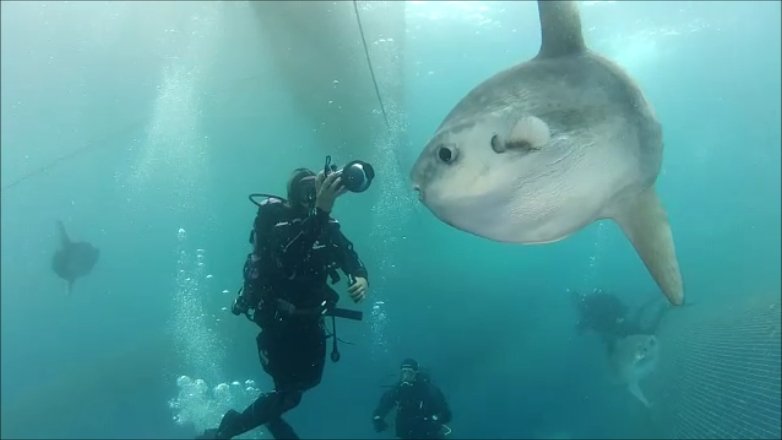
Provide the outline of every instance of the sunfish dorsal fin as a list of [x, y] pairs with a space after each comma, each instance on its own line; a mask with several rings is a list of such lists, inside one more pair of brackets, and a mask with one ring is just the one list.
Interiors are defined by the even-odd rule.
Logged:
[[536, 58], [555, 57], [582, 52], [586, 49], [584, 42], [581, 27], [580, 15], [575, 1], [545, 0], [538, 0], [538, 6], [541, 29], [541, 48]]
[[63, 221], [57, 220], [58, 231], [62, 245], [65, 246], [71, 244], [71, 240], [69, 238], [62, 222]]

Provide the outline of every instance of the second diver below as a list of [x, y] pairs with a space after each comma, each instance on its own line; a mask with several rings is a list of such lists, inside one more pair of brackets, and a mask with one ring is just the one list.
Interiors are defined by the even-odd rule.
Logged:
[[198, 439], [229, 439], [265, 424], [273, 438], [298, 438], [291, 426], [282, 418], [282, 414], [299, 405], [303, 392], [320, 384], [325, 363], [326, 335], [322, 310], [335, 305], [339, 296], [327, 283], [327, 277], [338, 278], [335, 268], [340, 268], [350, 279], [349, 293], [354, 302], [362, 301], [368, 292], [367, 271], [350, 242], [341, 232], [339, 223], [329, 215], [337, 198], [347, 190], [341, 183], [340, 172], [314, 174], [311, 170], [301, 168], [294, 170], [287, 187], [288, 199], [269, 198], [259, 205], [250, 239], [253, 249], [245, 261], [243, 290], [233, 307], [235, 315], [252, 309], [252, 319], [262, 328], [256, 339], [262, 367], [273, 379], [275, 390], [260, 395], [252, 404], [241, 412], [230, 410], [224, 415], [218, 428], [206, 430]]
[[373, 414], [372, 422], [377, 433], [384, 431], [389, 427], [384, 417], [396, 406], [395, 433], [398, 438], [407, 439], [442, 439], [450, 434], [450, 429], [446, 424], [451, 422], [452, 414], [442, 391], [430, 381], [429, 375], [419, 371], [418, 363], [413, 359], [408, 358], [403, 361], [400, 367], [400, 381], [382, 395], [378, 405]]
[[[619, 340], [631, 335], [656, 335], [659, 326], [666, 313], [671, 308], [666, 304], [660, 304], [657, 295], [637, 309], [633, 315], [629, 315], [629, 307], [615, 294], [606, 292], [600, 289], [596, 289], [588, 294], [573, 292], [573, 299], [576, 305], [579, 315], [577, 330], [580, 335], [587, 330], [592, 330], [601, 337], [605, 345], [607, 354], [612, 354]], [[657, 311], [647, 321], [643, 319], [650, 307], [658, 305]]]

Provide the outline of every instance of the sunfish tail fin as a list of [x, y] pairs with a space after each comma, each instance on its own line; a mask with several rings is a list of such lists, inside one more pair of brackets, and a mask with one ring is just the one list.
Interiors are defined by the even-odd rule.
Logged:
[[586, 49], [582, 34], [580, 14], [575, 1], [547, 0], [538, 0], [539, 17], [541, 26], [541, 47], [537, 56], [539, 58], [562, 56], [582, 52]]
[[62, 222], [63, 221], [58, 220], [57, 223], [58, 233], [63, 246], [65, 246], [71, 243], [64, 226]]
[[611, 216], [619, 225], [633, 245], [654, 279], [672, 305], [678, 306], [682, 305], [684, 300], [683, 283], [675, 250], [674, 242], [667, 215], [658, 198], [653, 186], [644, 191], [636, 198], [615, 209]]
[[652, 406], [651, 405], [644, 395], [641, 389], [638, 381], [633, 381], [628, 384], [628, 388], [631, 394], [635, 397], [648, 408]]

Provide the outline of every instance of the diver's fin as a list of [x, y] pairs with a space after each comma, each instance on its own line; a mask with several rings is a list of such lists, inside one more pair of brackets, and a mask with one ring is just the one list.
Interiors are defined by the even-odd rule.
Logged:
[[537, 58], [554, 57], [583, 52], [586, 48], [583, 38], [581, 26], [580, 15], [575, 1], [565, 1], [539, 0], [537, 3], [541, 28], [541, 46]]
[[63, 224], [62, 221], [58, 220], [57, 222], [60, 239], [64, 247], [71, 243], [71, 241], [68, 236]]
[[195, 437], [195, 440], [211, 440], [218, 439], [218, 429], [206, 429], [203, 433]]
[[624, 202], [622, 206], [615, 206], [610, 215], [619, 225], [632, 243], [654, 279], [672, 305], [678, 306], [682, 305], [684, 299], [683, 284], [680, 272], [673, 239], [666, 213], [657, 196], [654, 186], [646, 189], [634, 199]]
[[643, 403], [645, 407], [649, 408], [651, 405], [645, 397], [639, 385], [638, 381], [633, 381], [628, 384], [628, 388], [631, 394], [636, 397], [639, 401]]

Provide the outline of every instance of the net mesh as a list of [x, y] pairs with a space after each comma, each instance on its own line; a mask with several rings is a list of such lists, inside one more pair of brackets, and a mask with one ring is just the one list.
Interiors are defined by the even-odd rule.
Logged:
[[664, 394], [662, 401], [667, 403], [658, 415], [670, 438], [769, 439], [782, 439], [780, 416], [781, 407], [780, 368], [780, 296], [769, 296], [727, 301], [729, 305], [707, 309], [706, 305], [695, 305], [662, 325], [660, 331], [661, 339], [666, 343], [664, 356], [661, 360], [659, 378], [664, 378], [665, 383], [657, 384]]

